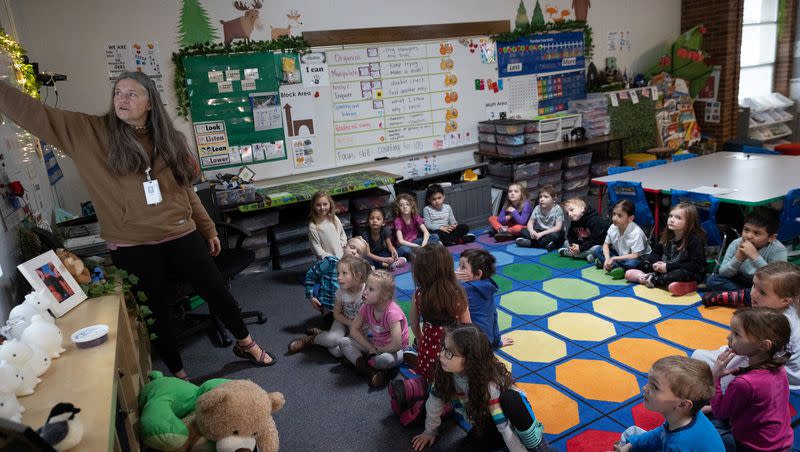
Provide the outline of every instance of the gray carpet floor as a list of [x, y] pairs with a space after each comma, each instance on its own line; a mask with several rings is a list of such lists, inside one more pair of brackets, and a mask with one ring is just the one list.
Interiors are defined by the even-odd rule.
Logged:
[[[325, 350], [317, 347], [295, 355], [286, 356], [287, 344], [305, 331], [306, 327], [318, 323], [319, 318], [305, 300], [303, 287], [299, 283], [299, 270], [285, 270], [256, 274], [242, 275], [233, 280], [231, 290], [244, 310], [262, 310], [268, 317], [266, 324], [249, 326], [251, 333], [259, 343], [279, 358], [275, 366], [258, 368], [234, 356], [230, 348], [215, 348], [204, 334], [199, 335], [182, 346], [182, 355], [186, 370], [196, 384], [210, 378], [250, 379], [268, 391], [281, 391], [286, 399], [285, 407], [274, 415], [280, 436], [281, 451], [358, 451], [411, 450], [411, 438], [422, 431], [421, 427], [408, 429], [401, 426], [392, 411], [386, 389], [371, 389], [364, 378], [342, 365]], [[444, 424], [436, 444], [428, 450], [457, 450], [466, 433], [450, 419]], [[166, 372], [165, 365], [154, 355], [153, 368]]]

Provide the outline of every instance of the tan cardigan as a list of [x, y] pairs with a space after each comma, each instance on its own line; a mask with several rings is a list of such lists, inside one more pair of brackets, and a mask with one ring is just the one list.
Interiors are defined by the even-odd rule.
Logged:
[[[5, 82], [0, 81], [0, 111], [22, 127], [46, 142], [57, 147], [73, 159], [92, 200], [101, 228], [101, 237], [108, 242], [124, 244], [140, 244], [163, 240], [170, 237], [179, 236], [198, 229], [206, 240], [217, 236], [214, 224], [202, 205], [192, 186], [180, 186], [163, 160], [157, 156], [151, 176], [158, 180], [163, 199], [159, 205], [147, 205], [143, 185], [146, 180], [145, 174], [114, 175], [107, 166], [108, 133], [104, 117], [62, 110], [47, 106]], [[149, 133], [137, 135], [145, 149], [152, 149], [152, 140]]]

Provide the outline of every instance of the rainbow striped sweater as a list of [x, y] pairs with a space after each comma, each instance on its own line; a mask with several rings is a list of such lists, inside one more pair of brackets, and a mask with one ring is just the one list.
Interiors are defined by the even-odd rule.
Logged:
[[[504, 413], [500, 404], [500, 388], [494, 383], [489, 383], [489, 402], [488, 409], [498, 431], [503, 438], [508, 449], [513, 452], [531, 450], [542, 441], [543, 427], [534, 414], [524, 392], [515, 385], [509, 389], [519, 392], [534, 424], [525, 433], [517, 430], [513, 427]], [[425, 433], [435, 436], [438, 428], [441, 423], [441, 414], [448, 401], [441, 399], [434, 384], [426, 404], [427, 415], [425, 425]], [[468, 419], [466, 411], [469, 390], [467, 377], [456, 374], [452, 374], [456, 391], [455, 398], [450, 401], [453, 408], [466, 419]]]

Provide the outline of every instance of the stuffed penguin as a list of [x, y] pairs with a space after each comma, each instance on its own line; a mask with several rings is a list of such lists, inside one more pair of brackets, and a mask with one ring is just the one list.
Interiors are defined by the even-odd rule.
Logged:
[[57, 403], [51, 410], [46, 423], [36, 431], [41, 437], [57, 451], [66, 451], [76, 446], [81, 440], [83, 435], [84, 429], [80, 418], [76, 416], [81, 410], [70, 403]]

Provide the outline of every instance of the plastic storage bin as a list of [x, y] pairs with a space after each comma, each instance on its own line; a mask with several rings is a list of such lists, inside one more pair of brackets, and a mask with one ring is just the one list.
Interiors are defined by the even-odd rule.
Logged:
[[537, 175], [535, 176], [524, 179], [519, 179], [515, 180], [515, 182], [520, 184], [524, 187], [529, 188], [534, 188], [539, 186], [539, 176]]
[[525, 127], [529, 121], [519, 120], [500, 120], [495, 123], [496, 133], [508, 135], [512, 135], [524, 133]]
[[565, 191], [573, 191], [584, 188], [588, 187], [590, 179], [589, 177], [584, 177], [582, 178], [578, 178], [570, 180], [564, 180], [563, 186]]
[[520, 164], [494, 163], [490, 163], [488, 167], [488, 174], [516, 180], [525, 179], [535, 176], [539, 174], [539, 162], [530, 162], [532, 163]]
[[497, 153], [496, 143], [489, 143], [479, 142], [479, 149], [481, 152], [492, 153]]
[[562, 196], [563, 201], [564, 200], [577, 198], [582, 199], [585, 201], [588, 196], [589, 192], [589, 187], [585, 187], [576, 190], [568, 191], [564, 192]]
[[486, 143], [495, 143], [497, 142], [495, 133], [479, 133], [479, 142]]
[[551, 172], [556, 170], [560, 170], [562, 165], [562, 159], [553, 159], [555, 160], [541, 161], [540, 163], [540, 167], [539, 169], [540, 173]]
[[573, 168], [585, 165], [590, 165], [592, 157], [592, 152], [584, 152], [586, 153], [581, 153], [570, 156], [564, 159], [564, 168]]
[[497, 151], [499, 155], [516, 156], [533, 153], [538, 149], [534, 143], [529, 143], [516, 146], [513, 146], [497, 144]]
[[492, 134], [496, 132], [496, 128], [495, 125], [496, 121], [480, 121], [478, 124], [478, 131], [481, 133], [490, 133]]
[[656, 158], [653, 154], [639, 153], [630, 153], [632, 154], [627, 154], [623, 156], [624, 166], [630, 166], [635, 168], [637, 165], [637, 163], [641, 163], [646, 161], [655, 160]]
[[583, 166], [569, 169], [565, 169], [563, 175], [564, 180], [568, 180], [575, 179], [581, 177], [585, 177], [589, 175], [589, 170], [590, 168], [588, 164]]
[[369, 210], [373, 208], [380, 208], [390, 204], [390, 193], [381, 189], [379, 192], [366, 196], [355, 197], [350, 200], [351, 208], [354, 211], [360, 211]]
[[539, 174], [539, 184], [540, 186], [556, 184], [561, 182], [562, 178], [562, 172], [559, 170], [554, 172], [544, 173]]
[[496, 134], [498, 135], [494, 135], [498, 144], [509, 145], [515, 146], [524, 144], [526, 142], [524, 134], [510, 135]]
[[611, 160], [607, 161], [597, 162], [591, 165], [591, 175], [596, 177], [600, 177], [608, 175], [608, 169], [611, 167], [618, 166], [619, 162], [615, 160]]

